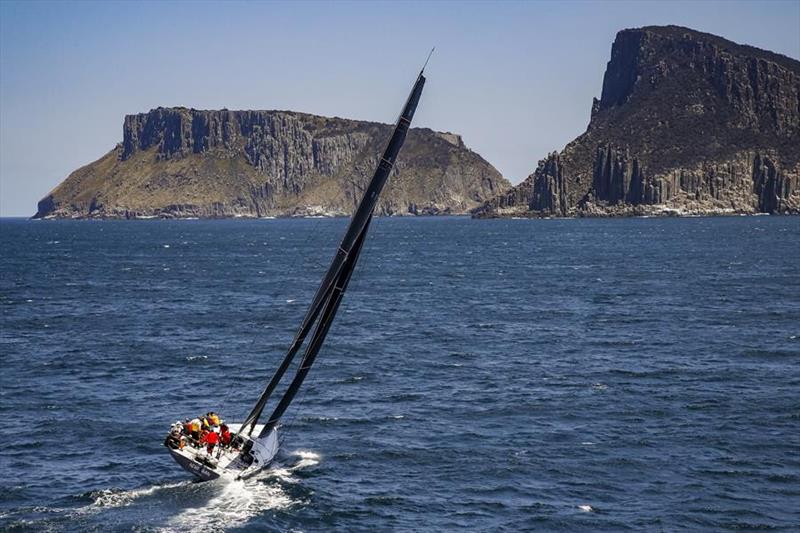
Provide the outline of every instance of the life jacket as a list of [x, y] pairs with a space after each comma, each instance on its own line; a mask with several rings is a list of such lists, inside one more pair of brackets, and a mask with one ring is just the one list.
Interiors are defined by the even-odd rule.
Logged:
[[221, 442], [226, 445], [230, 443], [232, 436], [230, 432], [226, 430], [221, 432], [220, 437]]
[[219, 435], [215, 432], [211, 432], [207, 433], [204, 437], [203, 441], [210, 445], [218, 444], [219, 440]]
[[220, 419], [218, 415], [214, 413], [209, 416], [210, 424], [216, 426], [220, 425]]
[[193, 419], [190, 423], [190, 431], [193, 432], [199, 432], [200, 430], [201, 424], [199, 419]]

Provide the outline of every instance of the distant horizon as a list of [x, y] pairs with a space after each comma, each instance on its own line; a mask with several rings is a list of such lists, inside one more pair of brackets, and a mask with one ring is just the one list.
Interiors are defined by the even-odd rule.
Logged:
[[[414, 126], [461, 135], [465, 143], [516, 185], [535, 169], [538, 161], [586, 131], [593, 96], [599, 98], [603, 75], [615, 35], [621, 30], [646, 26], [682, 26], [798, 60], [800, 56], [800, 2], [574, 2], [498, 3], [439, 4], [285, 3], [136, 3], [0, 2], [0, 218], [30, 218], [38, 202], [74, 170], [101, 157], [121, 141], [122, 118], [165, 106], [193, 109], [274, 110], [389, 124], [431, 46], [437, 48], [427, 70], [429, 83]], [[398, 32], [387, 39], [386, 27]]]

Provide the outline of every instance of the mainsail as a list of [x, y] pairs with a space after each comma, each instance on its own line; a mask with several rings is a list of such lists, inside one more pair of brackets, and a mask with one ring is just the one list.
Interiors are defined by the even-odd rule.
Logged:
[[404, 142], [420, 98], [425, 81], [423, 67], [397, 121], [393, 134], [370, 182], [352, 217], [343, 239], [284, 358], [238, 432], [251, 435], [267, 403], [312, 329], [313, 333], [294, 377], [273, 411], [259, 436], [265, 436], [275, 427], [294, 398], [313, 364], [333, 321], [358, 259], [381, 192], [392, 170], [399, 152]]

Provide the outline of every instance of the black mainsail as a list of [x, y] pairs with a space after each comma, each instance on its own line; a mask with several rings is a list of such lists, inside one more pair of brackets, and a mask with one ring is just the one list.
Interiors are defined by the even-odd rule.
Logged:
[[314, 330], [294, 377], [272, 412], [259, 437], [269, 434], [278, 423], [297, 393], [312, 366], [330, 328], [356, 265], [380, 194], [392, 170], [406, 136], [421, 96], [425, 80], [423, 67], [404, 106], [385, 151], [367, 188], [351, 219], [349, 226], [300, 326], [284, 358], [239, 430], [240, 434], [251, 435], [268, 401], [310, 333]]

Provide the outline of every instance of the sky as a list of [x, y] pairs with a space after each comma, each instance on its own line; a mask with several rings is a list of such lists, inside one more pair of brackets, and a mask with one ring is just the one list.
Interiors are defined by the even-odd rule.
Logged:
[[280, 109], [366, 120], [393, 122], [431, 46], [437, 47], [426, 71], [428, 81], [413, 125], [460, 133], [467, 144], [501, 171], [514, 184], [533, 172], [538, 161], [585, 131], [593, 98], [600, 95], [604, 70], [616, 31], [634, 26], [678, 24], [800, 59], [800, 0], [700, 2], [660, 1], [420, 2], [24, 2], [0, 0], [0, 216], [31, 216], [38, 202], [72, 171], [101, 157], [122, 140], [123, 116], [162, 106], [183, 106], [201, 109]]

